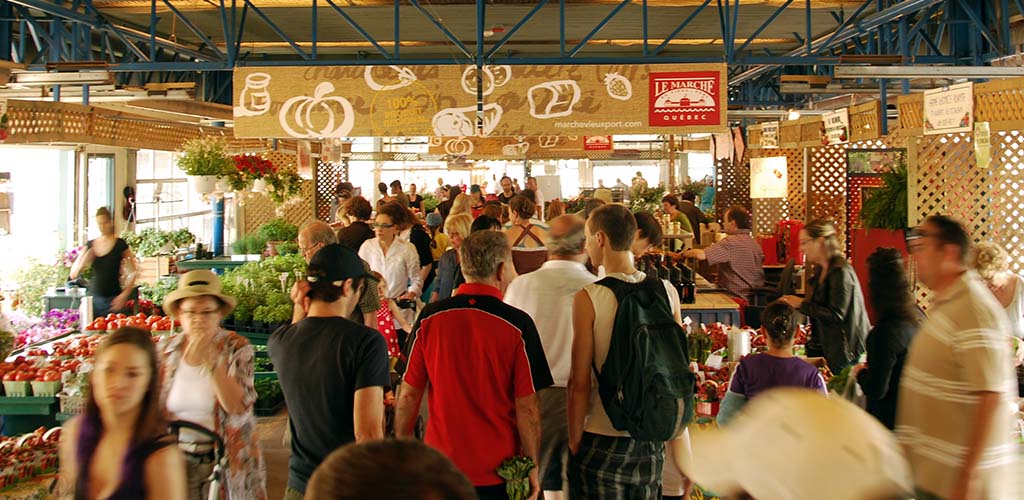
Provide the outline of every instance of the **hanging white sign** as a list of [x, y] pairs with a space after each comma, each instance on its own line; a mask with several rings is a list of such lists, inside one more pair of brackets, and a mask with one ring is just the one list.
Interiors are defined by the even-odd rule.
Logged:
[[925, 91], [923, 100], [924, 124], [923, 134], [930, 135], [963, 132], [970, 132], [973, 128], [973, 83], [968, 82], [944, 88]]
[[750, 163], [750, 198], [755, 199], [778, 198], [787, 198], [788, 191], [787, 158], [783, 156], [764, 158], [751, 158]]
[[760, 143], [761, 147], [766, 149], [771, 148], [779, 148], [779, 129], [780, 123], [776, 121], [774, 122], [766, 122], [761, 124], [761, 136]]
[[988, 168], [991, 162], [991, 150], [990, 127], [989, 122], [974, 122], [974, 140], [975, 156], [977, 164], [980, 168]]
[[823, 115], [823, 123], [824, 127], [822, 140], [822, 144], [828, 145], [848, 143], [849, 139], [849, 129], [850, 131], [848, 110], [844, 108]]

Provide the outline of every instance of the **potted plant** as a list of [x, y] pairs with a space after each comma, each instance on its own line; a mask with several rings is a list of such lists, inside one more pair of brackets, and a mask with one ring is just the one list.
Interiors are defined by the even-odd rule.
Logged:
[[267, 188], [267, 194], [275, 203], [280, 205], [285, 203], [297, 195], [301, 192], [302, 179], [296, 172], [288, 171], [278, 171], [265, 177]]
[[907, 192], [908, 188], [907, 169], [903, 155], [897, 155], [892, 168], [886, 168], [880, 171], [881, 186], [871, 189], [863, 201], [859, 217], [863, 227], [851, 229], [851, 244], [850, 249], [852, 264], [860, 282], [865, 296], [869, 318], [874, 322], [874, 314], [868, 294], [867, 279], [867, 259], [876, 249], [885, 247], [894, 248], [901, 252], [906, 263], [907, 252], [905, 238], [905, 230], [908, 224], [908, 211]]
[[276, 247], [279, 242], [293, 241], [297, 239], [298, 233], [298, 227], [288, 222], [282, 218], [275, 218], [260, 226], [257, 230], [257, 234], [267, 242], [267, 249], [270, 256], [278, 255], [279, 253]]
[[203, 136], [186, 141], [182, 147], [182, 154], [178, 159], [178, 166], [188, 177], [189, 184], [193, 191], [202, 194], [208, 194], [215, 191], [218, 178], [228, 175], [233, 168], [231, 160], [226, 152], [226, 143], [222, 138], [214, 136]]
[[272, 162], [260, 156], [252, 154], [233, 155], [234, 168], [226, 179], [229, 186], [236, 191], [242, 191], [248, 189], [251, 184], [253, 192], [266, 192], [266, 182], [265, 177], [276, 174], [277, 169]]

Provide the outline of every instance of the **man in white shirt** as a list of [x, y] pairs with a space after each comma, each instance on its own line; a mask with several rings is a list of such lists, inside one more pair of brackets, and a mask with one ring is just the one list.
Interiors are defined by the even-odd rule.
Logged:
[[546, 200], [543, 194], [539, 189], [536, 178], [530, 175], [526, 180], [526, 189], [532, 190], [535, 194], [534, 201], [537, 207], [537, 217], [541, 222], [545, 221], [545, 214], [546, 210], [545, 203]]
[[[520, 276], [511, 282], [505, 294], [505, 303], [527, 312], [536, 324], [555, 385], [538, 391], [542, 421], [541, 448], [539, 469], [543, 490], [550, 492], [563, 491], [563, 463], [567, 459], [568, 430], [566, 385], [571, 371], [572, 327], [572, 307], [575, 294], [585, 286], [594, 282], [598, 279], [585, 268], [585, 220], [575, 215], [564, 215], [550, 221], [547, 245], [550, 259], [537, 270]], [[560, 498], [549, 493], [544, 498]]]

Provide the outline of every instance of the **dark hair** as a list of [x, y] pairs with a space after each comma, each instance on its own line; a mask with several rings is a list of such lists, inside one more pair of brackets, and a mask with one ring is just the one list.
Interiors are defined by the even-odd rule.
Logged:
[[671, 206], [678, 209], [679, 205], [679, 201], [677, 197], [673, 195], [669, 194], [670, 195], [666, 195], [661, 199], [662, 203], [667, 203]]
[[696, 195], [692, 190], [688, 190], [683, 192], [680, 196], [680, 200], [685, 201], [694, 202], [696, 199]]
[[420, 441], [405, 439], [390, 439], [358, 443], [351, 443], [332, 452], [316, 469], [309, 481], [306, 491], [310, 498], [353, 499], [375, 498], [390, 499], [401, 498], [443, 500], [474, 500], [478, 497], [473, 486], [463, 473], [443, 454]]
[[361, 196], [355, 196], [350, 198], [345, 205], [345, 213], [350, 216], [354, 217], [356, 220], [363, 221], [369, 220], [372, 215], [373, 210], [368, 200], [367, 200]]
[[500, 231], [502, 227], [500, 220], [486, 215], [481, 215], [472, 222], [470, 234], [480, 231]]
[[868, 287], [871, 304], [879, 319], [891, 319], [915, 322], [919, 320], [912, 291], [912, 287], [906, 273], [901, 253], [893, 248], [879, 248], [867, 258], [868, 272]]
[[[96, 352], [93, 360], [97, 359], [113, 346], [126, 344], [142, 350], [146, 355], [148, 365], [151, 371], [149, 383], [136, 421], [131, 444], [137, 446], [155, 437], [165, 434], [168, 428], [161, 402], [161, 381], [160, 361], [150, 333], [135, 327], [121, 327], [105, 337]], [[94, 391], [89, 391], [84, 418], [94, 423], [98, 433], [95, 437], [97, 443], [102, 434], [102, 423]]]
[[638, 238], [645, 238], [650, 242], [651, 246], [657, 246], [661, 244], [663, 235], [661, 226], [657, 220], [652, 214], [645, 212], [637, 212], [633, 214], [637, 225], [638, 233]]
[[526, 219], [533, 217], [536, 211], [536, 206], [532, 199], [520, 194], [513, 197], [509, 202], [509, 206], [510, 210], [516, 213], [520, 217]]
[[410, 226], [414, 221], [411, 211], [403, 206], [398, 201], [392, 201], [381, 206], [378, 210], [378, 215], [384, 215], [390, 217], [393, 223], [400, 227]]
[[390, 183], [390, 187], [392, 188], [396, 188], [401, 191], [402, 186], [401, 181], [396, 179]]
[[585, 202], [584, 207], [583, 215], [584, 219], [588, 219], [591, 213], [598, 208], [605, 205], [606, 203], [603, 199], [591, 198]]
[[454, 199], [457, 195], [462, 193], [461, 187], [457, 185], [453, 185], [448, 188], [449, 199]]
[[637, 223], [632, 213], [623, 206], [615, 204], [610, 204], [599, 207], [592, 212], [587, 220], [591, 235], [601, 231], [608, 237], [610, 246], [613, 251], [628, 251], [636, 237]]
[[378, 182], [378, 190], [381, 194], [386, 195], [387, 195], [387, 186], [384, 182], [380, 182], [379, 184]]
[[350, 196], [354, 188], [352, 182], [343, 181], [338, 183], [336, 187], [336, 193], [340, 195], [347, 192]]
[[525, 197], [532, 201], [536, 200], [536, 193], [534, 190], [530, 189], [521, 189], [517, 194]]
[[734, 222], [739, 229], [752, 229], [752, 220], [750, 212], [744, 207], [740, 205], [732, 205], [726, 212], [726, 216], [730, 220]]
[[499, 180], [499, 184], [501, 181], [508, 180], [511, 182], [511, 178], [508, 175], [503, 175]]
[[107, 207], [103, 206], [105, 207], [100, 207], [96, 210], [95, 217], [98, 217], [103, 216], [107, 218], [112, 220], [112, 216], [110, 211]]
[[799, 324], [797, 317], [797, 311], [787, 303], [781, 300], [777, 300], [767, 305], [761, 315], [762, 327], [765, 331], [773, 348], [784, 346], [792, 341], [796, 330]]
[[970, 236], [963, 224], [957, 220], [945, 215], [933, 215], [928, 217], [924, 220], [924, 224], [929, 224], [935, 227], [937, 230], [933, 236], [943, 245], [953, 245], [958, 247], [961, 262], [966, 262], [970, 249]]
[[484, 204], [482, 209], [481, 214], [500, 220], [502, 212], [502, 208], [500, 203], [494, 203], [488, 202]]

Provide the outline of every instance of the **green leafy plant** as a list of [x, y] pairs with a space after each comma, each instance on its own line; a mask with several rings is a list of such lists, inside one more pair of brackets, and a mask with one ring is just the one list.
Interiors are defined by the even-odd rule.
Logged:
[[250, 234], [242, 237], [232, 243], [232, 247], [234, 254], [261, 254], [266, 244], [266, 239], [257, 234]]
[[258, 227], [257, 234], [267, 241], [289, 241], [296, 240], [298, 235], [298, 227], [282, 218], [275, 218]]
[[255, 381], [254, 386], [258, 396], [256, 406], [263, 407], [272, 407], [281, 401], [284, 397], [279, 380], [275, 379], [261, 379]]
[[662, 208], [661, 201], [665, 193], [665, 189], [662, 185], [652, 188], [640, 186], [632, 190], [630, 201], [632, 212], [653, 212]]
[[295, 254], [299, 252], [299, 248], [297, 243], [292, 241], [288, 241], [284, 242], [281, 242], [276, 245], [276, 250], [279, 255]]
[[269, 324], [276, 324], [286, 322], [291, 320], [293, 312], [293, 306], [286, 294], [279, 292], [275, 292], [265, 296], [265, 302], [261, 305], [257, 306], [253, 313], [253, 320]]
[[[295, 280], [297, 275], [304, 272], [307, 265], [304, 259], [298, 254], [275, 256], [262, 261], [248, 262], [226, 273], [222, 279], [223, 288], [225, 293], [236, 298], [237, 304], [232, 316], [236, 322], [246, 322], [252, 320], [274, 323], [290, 320], [292, 306], [286, 290]], [[280, 277], [284, 273], [290, 277], [283, 290]], [[262, 308], [257, 317], [257, 309]], [[284, 313], [285, 308], [288, 312]]]
[[300, 193], [303, 180], [297, 173], [290, 171], [279, 171], [263, 178], [268, 185], [267, 195], [277, 204], [283, 204]]
[[424, 213], [431, 213], [436, 209], [440, 202], [432, 193], [425, 193], [421, 195], [423, 199], [422, 204]]
[[124, 239], [135, 254], [141, 257], [154, 257], [159, 255], [164, 251], [164, 247], [169, 243], [175, 248], [187, 247], [195, 240], [195, 236], [186, 229], [180, 229], [176, 231], [160, 231], [154, 228], [146, 228], [137, 233], [130, 232], [126, 231], [121, 234], [121, 238]]
[[49, 287], [63, 286], [69, 277], [69, 269], [61, 264], [44, 264], [33, 260], [19, 270], [15, 278], [19, 288], [20, 300], [20, 307], [28, 316], [41, 316], [45, 312], [42, 299]]
[[266, 357], [254, 357], [254, 371], [259, 372], [267, 372], [274, 371], [273, 363], [271, 359]]
[[178, 167], [187, 175], [205, 176], [212, 175], [219, 177], [229, 175], [235, 168], [232, 160], [227, 153], [227, 145], [223, 138], [210, 135], [184, 141], [182, 148], [183, 153], [178, 159]]
[[908, 223], [907, 190], [907, 169], [903, 155], [898, 155], [893, 169], [881, 172], [881, 177], [884, 182], [883, 186], [871, 190], [862, 205], [860, 215], [864, 227], [897, 230], [906, 228]]
[[529, 497], [530, 491], [529, 475], [536, 466], [532, 458], [523, 456], [516, 456], [505, 460], [502, 464], [496, 471], [499, 476], [506, 480], [506, 494], [510, 500], [524, 500]]
[[177, 288], [177, 279], [173, 277], [165, 277], [160, 279], [154, 284], [141, 283], [139, 292], [142, 299], [149, 300], [162, 309], [166, 295], [173, 291]]

